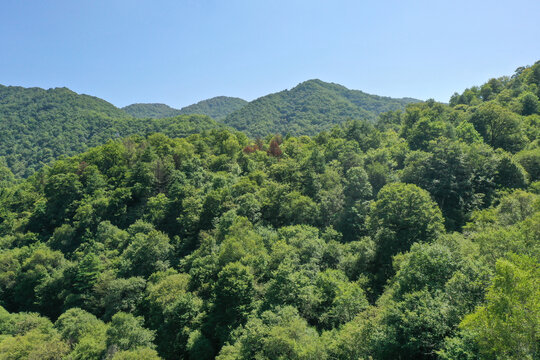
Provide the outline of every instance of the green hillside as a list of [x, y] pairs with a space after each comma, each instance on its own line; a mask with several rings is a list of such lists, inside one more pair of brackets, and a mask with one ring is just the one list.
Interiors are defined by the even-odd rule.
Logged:
[[386, 111], [403, 109], [407, 104], [420, 101], [410, 98], [396, 99], [367, 94], [361, 91], [347, 89], [343, 86], [318, 80], [309, 80], [298, 85], [292, 89], [264, 96], [251, 102], [237, 111], [227, 116], [224, 121], [228, 125], [240, 131], [244, 131], [252, 136], [264, 136], [275, 133], [298, 135], [314, 135], [321, 131], [330, 129], [336, 125], [352, 119], [375, 121], [378, 114]]
[[[224, 122], [253, 136], [265, 136], [274, 132], [310, 134], [330, 127], [351, 118], [375, 120], [377, 112], [399, 109], [412, 99], [398, 100], [369, 95], [356, 91], [351, 91], [341, 86], [313, 80], [298, 85], [293, 90], [267, 96], [250, 103], [238, 98], [218, 97], [206, 100], [179, 110], [171, 108], [163, 104], [134, 104], [122, 109], [96, 97], [78, 94], [66, 88], [44, 89], [0, 86], [0, 158], [4, 157], [7, 165], [17, 177], [26, 177], [44, 165], [61, 156], [70, 156], [105, 142], [110, 139], [135, 134], [146, 134], [154, 131], [173, 136], [178, 136], [223, 126], [203, 116], [187, 117], [177, 117], [186, 114], [203, 114], [215, 119], [222, 119], [229, 114]], [[255, 111], [257, 121], [248, 127], [235, 120], [235, 116], [242, 116]], [[287, 116], [287, 124], [272, 121], [282, 113]]]
[[[114, 140], [46, 166], [25, 180], [16, 181], [0, 158], [0, 359], [140, 359], [155, 360], [196, 359], [243, 360], [259, 359], [376, 360], [537, 359], [540, 352], [540, 104], [540, 62], [518, 70], [512, 77], [497, 78], [453, 96], [449, 104], [426, 101], [382, 114], [375, 123], [365, 120], [348, 121], [316, 136], [279, 136], [255, 140], [236, 130], [212, 129], [174, 140], [162, 134], [136, 135]], [[162, 130], [178, 137], [213, 121], [204, 115], [113, 123], [137, 130], [138, 123], [144, 131]]]
[[228, 115], [240, 109], [248, 103], [248, 102], [242, 99], [233, 97], [220, 96], [205, 100], [204, 100], [192, 105], [186, 106], [178, 111], [182, 114], [203, 114], [211, 117], [214, 119], [219, 120], [224, 118]]
[[206, 115], [214, 119], [221, 119], [244, 106], [248, 102], [239, 98], [220, 96], [198, 102], [198, 103], [187, 106], [181, 109], [175, 109], [163, 104], [150, 103], [146, 104], [132, 104], [121, 109], [135, 118], [159, 118], [175, 116], [185, 114], [201, 114]]
[[165, 104], [155, 103], [139, 103], [135, 104], [132, 104], [122, 108], [123, 111], [132, 116], [138, 118], [160, 118], [171, 117], [175, 116], [180, 115], [179, 110], [171, 107]]
[[86, 95], [80, 95], [66, 88], [59, 88], [46, 90], [37, 88], [7, 87], [0, 85], [0, 158], [4, 157], [8, 166], [16, 176], [26, 177], [44, 165], [61, 156], [71, 156], [115, 138], [136, 134], [144, 135], [153, 132], [162, 132], [172, 136], [183, 136], [200, 131], [223, 126], [208, 117], [201, 115], [184, 115], [173, 118], [150, 120], [130, 118], [124, 111], [101, 99]]

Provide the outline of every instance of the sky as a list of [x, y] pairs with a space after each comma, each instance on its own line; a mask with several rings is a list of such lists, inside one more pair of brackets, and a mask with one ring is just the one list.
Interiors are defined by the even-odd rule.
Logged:
[[426, 1], [264, 0], [147, 0], [0, 0], [0, 84], [42, 88], [67, 87], [77, 92], [100, 97], [120, 107], [133, 103], [148, 102], [164, 103], [179, 108], [207, 98], [223, 95], [240, 97], [248, 100], [293, 87], [303, 81], [316, 78], [373, 94], [397, 97], [432, 98], [446, 103], [454, 92], [486, 82], [489, 78], [512, 74], [517, 67], [531, 64], [540, 59], [540, 0], [489, 1], [435, 0]]

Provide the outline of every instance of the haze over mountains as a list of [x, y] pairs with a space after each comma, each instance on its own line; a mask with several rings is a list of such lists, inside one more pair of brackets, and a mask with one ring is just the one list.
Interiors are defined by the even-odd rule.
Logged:
[[155, 132], [161, 132], [171, 137], [185, 136], [208, 129], [230, 127], [244, 132], [251, 137], [263, 137], [274, 134], [312, 135], [352, 119], [374, 121], [380, 112], [404, 109], [407, 104], [420, 101], [411, 98], [396, 99], [371, 95], [355, 90], [350, 90], [342, 86], [317, 80], [309, 80], [291, 89], [267, 95], [250, 102], [238, 98], [221, 96], [202, 101], [178, 110], [163, 104], [134, 104], [121, 109], [97, 97], [78, 94], [66, 88], [45, 89], [10, 86], [0, 86], [0, 158], [4, 157], [9, 168], [18, 176], [27, 176], [44, 165], [63, 155], [71, 156], [112, 139], [137, 134], [144, 135]]

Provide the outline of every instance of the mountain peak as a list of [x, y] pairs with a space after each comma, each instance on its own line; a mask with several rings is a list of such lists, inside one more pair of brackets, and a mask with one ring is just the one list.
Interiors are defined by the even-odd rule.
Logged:
[[224, 120], [226, 124], [254, 136], [264, 136], [270, 133], [289, 133], [293, 135], [312, 135], [331, 128], [348, 120], [355, 119], [374, 121], [381, 112], [404, 109], [407, 104], [421, 101], [414, 99], [397, 99], [368, 94], [358, 90], [351, 90], [339, 84], [326, 82], [319, 79], [310, 79], [299, 84], [291, 89], [264, 96], [253, 101], [242, 108], [228, 115]]
[[178, 109], [173, 108], [165, 104], [157, 103], [139, 103], [129, 105], [121, 109], [129, 114], [137, 118], [163, 118], [186, 114], [200, 114], [209, 116], [215, 119], [220, 119], [237, 110], [248, 102], [237, 97], [218, 96], [212, 98], [200, 101], [197, 103]]

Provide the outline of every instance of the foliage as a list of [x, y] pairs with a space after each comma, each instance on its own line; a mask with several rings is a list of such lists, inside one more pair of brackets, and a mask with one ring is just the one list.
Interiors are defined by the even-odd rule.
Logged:
[[239, 98], [221, 96], [201, 101], [195, 104], [190, 105], [178, 110], [170, 107], [164, 104], [148, 103], [150, 104], [131, 104], [121, 109], [135, 118], [161, 118], [174, 117], [180, 115], [185, 115], [198, 114], [205, 115], [217, 120], [224, 118], [229, 114], [241, 108], [247, 104], [248, 102]]
[[[193, 134], [183, 133], [182, 126], [167, 119], [141, 120], [154, 131], [168, 128], [176, 138], [146, 132], [114, 140], [43, 167], [25, 180], [18, 179], [0, 162], [0, 359], [375, 359], [447, 359], [538, 358], [538, 264], [540, 257], [540, 185], [537, 180], [538, 121], [533, 98], [538, 96], [539, 64], [518, 70], [512, 78], [495, 79], [452, 98], [449, 106], [431, 100], [382, 115], [377, 123], [350, 120], [312, 137], [275, 134], [254, 140], [244, 134], [218, 127], [198, 133], [197, 116], [180, 118], [194, 121]], [[59, 92], [59, 104], [98, 102], [65, 91], [30, 91], [48, 97]], [[33, 109], [33, 94], [29, 99], [28, 111], [53, 111]], [[25, 100], [23, 89], [9, 89]], [[325, 84], [307, 83], [305, 91]], [[99, 103], [113, 115], [115, 108]]]
[[514, 255], [508, 260], [502, 259], [497, 261], [495, 273], [490, 287], [486, 296], [486, 305], [478, 307], [475, 312], [465, 317], [461, 325], [464, 329], [469, 330], [478, 344], [480, 354], [486, 358], [497, 357], [503, 357], [509, 359], [536, 359], [540, 353], [540, 336], [539, 332], [540, 310], [540, 271], [537, 261], [531, 258]]
[[122, 108], [127, 114], [136, 118], [161, 118], [172, 117], [180, 115], [178, 109], [175, 109], [165, 104], [157, 103], [138, 103], [134, 104], [131, 104]]
[[103, 144], [109, 140], [134, 134], [144, 135], [156, 132], [161, 132], [176, 137], [183, 136], [221, 126], [208, 117], [200, 115], [183, 115], [170, 118], [153, 120], [132, 118], [124, 112], [103, 100], [90, 96], [77, 94], [65, 88], [58, 88], [46, 90], [37, 88], [8, 87], [0, 85], [0, 158], [4, 157], [8, 166], [16, 176], [26, 177], [44, 165], [62, 156], [71, 156], [98, 145]]
[[298, 85], [292, 89], [264, 96], [251, 102], [238, 110], [228, 115], [224, 120], [225, 124], [253, 136], [264, 136], [274, 133], [279, 133], [297, 135], [314, 135], [351, 119], [368, 120], [374, 121], [377, 115], [386, 111], [401, 110], [408, 104], [419, 101], [411, 98], [396, 99], [367, 94], [356, 90], [350, 90], [340, 85], [324, 82], [320, 80], [309, 80]]

